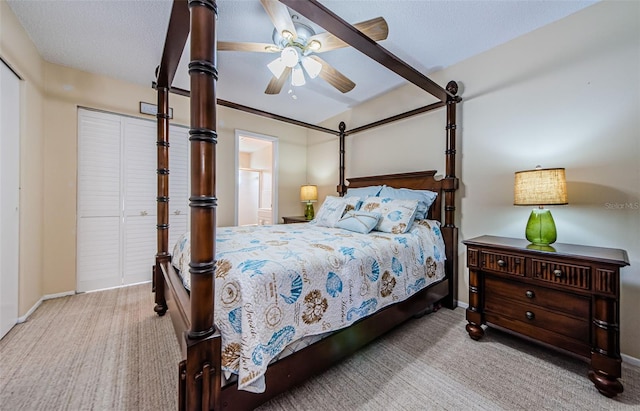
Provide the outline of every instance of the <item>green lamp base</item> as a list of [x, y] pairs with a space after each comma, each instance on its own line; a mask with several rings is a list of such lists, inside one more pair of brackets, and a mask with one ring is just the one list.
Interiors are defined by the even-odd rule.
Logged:
[[556, 227], [552, 216], [549, 210], [540, 208], [532, 210], [532, 212], [527, 223], [526, 230], [526, 239], [536, 245], [548, 245], [553, 243], [556, 241], [557, 237]]
[[313, 205], [310, 201], [306, 204], [305, 215], [306, 220], [311, 220], [313, 219], [315, 214]]

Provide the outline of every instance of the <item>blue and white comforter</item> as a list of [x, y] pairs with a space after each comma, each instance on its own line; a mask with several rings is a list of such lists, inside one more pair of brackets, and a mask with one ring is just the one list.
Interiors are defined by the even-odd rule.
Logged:
[[[218, 228], [216, 244], [215, 297], [215, 322], [222, 335], [222, 370], [238, 374], [238, 388], [256, 392], [264, 391], [263, 375], [270, 361], [290, 343], [306, 336], [316, 335], [343, 328], [390, 304], [403, 300], [430, 284], [444, 278], [444, 245], [438, 221], [423, 220], [415, 222], [407, 234], [395, 234], [373, 231], [367, 235], [335, 228], [319, 227], [312, 223], [265, 226]], [[174, 249], [173, 263], [180, 272], [188, 274], [190, 256], [189, 233], [181, 237]], [[189, 288], [190, 275], [182, 275], [183, 283]]]

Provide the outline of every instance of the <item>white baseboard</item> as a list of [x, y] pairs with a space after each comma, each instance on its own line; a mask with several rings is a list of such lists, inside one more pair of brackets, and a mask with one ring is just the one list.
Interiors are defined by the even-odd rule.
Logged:
[[621, 356], [624, 363], [631, 365], [635, 367], [640, 367], [640, 359], [622, 353]]
[[25, 315], [18, 318], [17, 321], [18, 324], [26, 321], [30, 315], [32, 315], [35, 310], [41, 305], [43, 301], [63, 297], [77, 294], [75, 291], [68, 291], [66, 292], [58, 293], [54, 294], [50, 294], [42, 296], [34, 305]]
[[[640, 367], [640, 359], [621, 353], [621, 356], [624, 363], [637, 367]], [[461, 308], [466, 310], [468, 308], [468, 304], [464, 302], [460, 301], [458, 301], [458, 306]]]
[[100, 289], [86, 291], [81, 293], [89, 293], [105, 291], [115, 289], [133, 286], [144, 284], [149, 284], [153, 281], [151, 280], [147, 280], [139, 282], [128, 284], [114, 286]]

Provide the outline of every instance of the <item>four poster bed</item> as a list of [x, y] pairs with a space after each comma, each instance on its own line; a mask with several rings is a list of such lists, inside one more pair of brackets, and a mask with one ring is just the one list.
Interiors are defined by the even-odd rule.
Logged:
[[[280, 1], [373, 59], [435, 96], [440, 102], [348, 131], [344, 122], [335, 131], [216, 99], [215, 86], [216, 3], [208, 0], [175, 0], [157, 80], [158, 102], [158, 247], [154, 271], [155, 311], [163, 316], [168, 310], [184, 356], [179, 365], [179, 409], [251, 409], [330, 366], [406, 320], [426, 312], [437, 303], [453, 309], [457, 306], [457, 229], [455, 225], [455, 193], [459, 185], [455, 172], [455, 145], [457, 85], [451, 81], [444, 90], [315, 1], [284, 0]], [[337, 189], [339, 196], [325, 202], [343, 206], [334, 210], [323, 204], [314, 223], [257, 227], [248, 233], [246, 228], [216, 229], [215, 162], [217, 104], [337, 135], [340, 142], [340, 179]], [[345, 137], [367, 129], [446, 106], [446, 177], [435, 180], [435, 170], [345, 179]], [[169, 125], [169, 93], [190, 94], [171, 85], [188, 34], [191, 34], [190, 92], [191, 110], [191, 223], [190, 234], [182, 238], [172, 257], [168, 243]], [[341, 220], [345, 210], [364, 202], [363, 209], [378, 211], [387, 207], [386, 201], [411, 209], [406, 225], [395, 224], [400, 211], [376, 216], [379, 222], [369, 234], [322, 224], [321, 213], [337, 212]], [[378, 200], [350, 194], [374, 188], [428, 190], [437, 194], [416, 219], [420, 201], [382, 198]], [[301, 336], [317, 337], [303, 348], [292, 349], [286, 356], [277, 357]], [[383, 228], [384, 215], [393, 217], [391, 229]]]

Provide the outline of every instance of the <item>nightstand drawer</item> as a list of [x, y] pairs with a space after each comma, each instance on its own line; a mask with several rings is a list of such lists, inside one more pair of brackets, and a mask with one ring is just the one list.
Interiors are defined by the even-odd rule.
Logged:
[[500, 253], [488, 252], [483, 251], [481, 254], [481, 267], [484, 269], [502, 273], [523, 276], [525, 275], [525, 259], [519, 256]]
[[590, 318], [590, 298], [585, 297], [543, 287], [500, 279], [487, 276], [485, 279], [485, 292], [486, 298], [491, 298], [510, 299], [517, 302], [530, 304], [572, 315], [581, 318]]
[[584, 340], [579, 340], [538, 327], [532, 327], [528, 322], [528, 320], [522, 321], [511, 318], [492, 312], [486, 312], [486, 322], [493, 324], [518, 333], [527, 337], [552, 345], [588, 358], [590, 356], [591, 348], [589, 342]]
[[516, 320], [525, 325], [530, 329], [534, 338], [536, 328], [541, 328], [587, 343], [590, 341], [590, 323], [585, 319], [579, 319], [571, 317], [558, 313], [550, 311], [535, 305], [519, 303], [492, 295], [487, 294], [485, 302], [485, 312], [488, 318], [491, 313], [510, 318]]
[[590, 290], [591, 286], [590, 277], [590, 267], [560, 263], [548, 260], [534, 259], [532, 261], [532, 278], [555, 284], [563, 285], [582, 290]]

